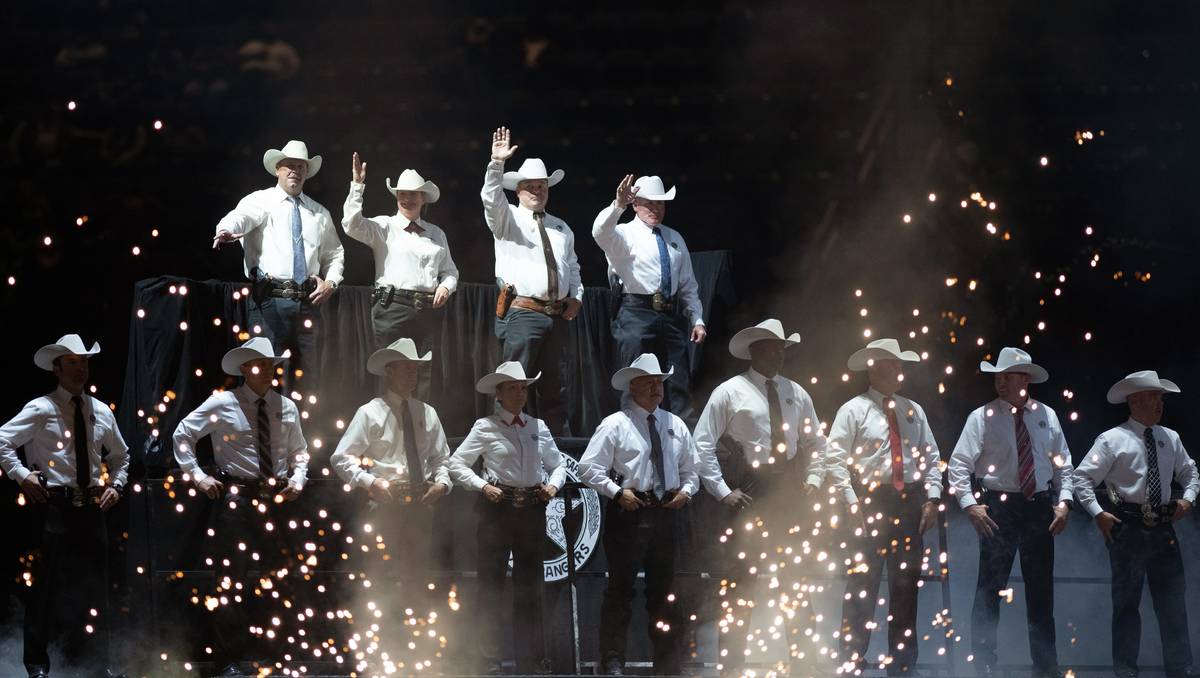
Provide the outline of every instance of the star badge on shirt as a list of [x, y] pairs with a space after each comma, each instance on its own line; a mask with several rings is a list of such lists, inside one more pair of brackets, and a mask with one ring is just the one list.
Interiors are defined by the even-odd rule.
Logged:
[[916, 422], [914, 417], [910, 415], [911, 416], [907, 416], [907, 422], [911, 424]]
[[1165, 447], [1165, 443], [1163, 441], [1159, 440], [1157, 441], [1156, 441], [1159, 448], [1161, 448]]
[[677, 250], [679, 249], [677, 242], [672, 241], [670, 244], [671, 247]]
[[1047, 424], [1045, 420], [1043, 420], [1038, 422], [1038, 424], [1039, 428], [1043, 428], [1043, 429], [1047, 427]]
[[794, 405], [795, 403], [793, 399], [791, 398], [786, 398], [786, 403], [789, 405]]
[[667, 432], [669, 436], [674, 437], [675, 435], [674, 430], [672, 429], [667, 429]]

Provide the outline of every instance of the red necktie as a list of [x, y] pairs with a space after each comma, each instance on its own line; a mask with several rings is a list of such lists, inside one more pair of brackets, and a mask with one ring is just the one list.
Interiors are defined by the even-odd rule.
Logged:
[[905, 486], [903, 463], [903, 452], [897, 418], [895, 412], [895, 400], [889, 397], [885, 404], [889, 428], [889, 441], [891, 458], [892, 484], [897, 491], [902, 491]]
[[519, 416], [515, 416], [509, 426], [517, 426], [524, 427], [525, 423]]
[[1014, 413], [1015, 429], [1018, 457], [1018, 478], [1021, 491], [1027, 499], [1034, 495], [1036, 488], [1034, 462], [1029, 435], [1023, 420], [1025, 409], [1021, 408], [1018, 412]]
[[424, 229], [418, 224], [414, 221], [409, 224], [404, 230], [407, 232], [417, 234], [423, 233], [425, 229]]

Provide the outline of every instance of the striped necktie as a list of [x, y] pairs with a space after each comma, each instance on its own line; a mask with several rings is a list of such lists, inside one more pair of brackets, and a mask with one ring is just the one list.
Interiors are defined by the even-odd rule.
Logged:
[[298, 283], [302, 283], [308, 278], [306, 257], [304, 247], [300, 206], [300, 200], [297, 195], [289, 198], [292, 203], [291, 226], [292, 258], [293, 271], [292, 280]]
[[274, 477], [274, 466], [271, 456], [271, 440], [270, 423], [265, 398], [259, 398], [257, 402], [256, 435], [259, 470], [264, 480]]
[[1014, 415], [1015, 429], [1018, 457], [1018, 478], [1020, 489], [1026, 498], [1032, 498], [1036, 491], [1035, 468], [1030, 437], [1023, 420], [1026, 411], [1023, 406]]

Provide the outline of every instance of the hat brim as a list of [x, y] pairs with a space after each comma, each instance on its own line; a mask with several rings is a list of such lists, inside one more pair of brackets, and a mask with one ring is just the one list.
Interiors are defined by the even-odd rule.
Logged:
[[223, 357], [221, 363], [222, 369], [225, 374], [232, 376], [242, 376], [240, 369], [241, 365], [251, 360], [262, 359], [264, 358], [272, 360], [274, 365], [278, 365], [286, 359], [284, 356], [278, 356], [266, 355], [256, 350], [243, 347], [237, 347], [227, 352]]
[[920, 362], [920, 356], [914, 351], [901, 351], [898, 355], [877, 347], [870, 347], [861, 349], [852, 354], [847, 362], [847, 367], [852, 371], [865, 371], [873, 361], [882, 360], [899, 360], [905, 362]]
[[368, 358], [367, 365], [367, 369], [370, 374], [381, 376], [386, 376], [386, 366], [391, 363], [399, 361], [410, 362], [429, 362], [431, 359], [432, 351], [428, 351], [422, 356], [408, 356], [401, 352], [390, 348], [384, 348], [376, 351]]
[[426, 194], [425, 204], [432, 204], [437, 202], [440, 198], [440, 190], [434, 182], [426, 180], [421, 186], [411, 188], [392, 185], [390, 178], [386, 180], [386, 185], [389, 191], [394, 195], [401, 191], [418, 191]]
[[1010, 366], [1005, 369], [999, 369], [994, 365], [985, 361], [981, 361], [979, 371], [986, 373], [1025, 373], [1031, 375], [1030, 383], [1043, 383], [1049, 380], [1049, 376], [1048, 371], [1038, 365], [1031, 363], [1023, 363]]
[[1107, 401], [1111, 404], [1124, 404], [1130, 394], [1145, 391], [1152, 391], [1166, 393], [1180, 393], [1181, 389], [1175, 383], [1165, 379], [1159, 379], [1159, 384], [1155, 385], [1128, 379], [1123, 379], [1112, 386], [1107, 393]]
[[100, 353], [100, 346], [98, 342], [94, 342], [91, 348], [82, 353], [78, 353], [67, 347], [60, 344], [52, 344], [43, 346], [35, 353], [34, 360], [36, 366], [47, 371], [53, 371], [53, 363], [56, 358], [66, 355], [76, 355], [85, 357], [89, 357]]
[[496, 388], [505, 383], [510, 382], [522, 382], [527, 385], [532, 384], [540, 379], [542, 373], [540, 372], [532, 378], [519, 379], [506, 374], [498, 373], [493, 373], [486, 375], [479, 380], [476, 385], [477, 392], [490, 395], [495, 393]]
[[666, 373], [655, 373], [649, 372], [640, 368], [630, 367], [622, 368], [615, 373], [612, 378], [611, 383], [614, 389], [623, 391], [627, 390], [631, 381], [637, 378], [647, 376], [658, 377], [664, 381], [672, 376], [675, 368], [671, 365]]
[[793, 333], [786, 338], [782, 338], [767, 329], [756, 327], [740, 330], [729, 342], [728, 350], [733, 357], [747, 360], [751, 359], [749, 348], [752, 344], [759, 341], [770, 340], [783, 341], [786, 349], [801, 343], [801, 336], [797, 333]]
[[311, 158], [304, 158], [289, 156], [278, 149], [270, 149], [264, 153], [263, 162], [264, 167], [269, 175], [276, 176], [276, 170], [279, 162], [285, 159], [293, 159], [305, 161], [308, 166], [308, 170], [305, 179], [314, 177], [320, 170], [322, 163], [322, 156], [318, 155]]
[[522, 175], [517, 172], [506, 172], [503, 177], [502, 184], [506, 190], [515, 191], [518, 185], [521, 181], [543, 179], [547, 180], [549, 188], [559, 183], [565, 176], [564, 170], [560, 169], [556, 169], [547, 177], [527, 177]]
[[647, 194], [637, 193], [635, 197], [648, 200], [661, 201], [672, 201], [676, 195], [676, 187], [672, 186], [666, 193], [660, 194]]

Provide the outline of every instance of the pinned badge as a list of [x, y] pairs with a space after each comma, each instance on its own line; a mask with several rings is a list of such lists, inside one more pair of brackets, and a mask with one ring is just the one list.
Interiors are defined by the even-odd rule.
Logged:
[[674, 437], [675, 435], [673, 429], [667, 429], [667, 432], [669, 436]]
[[1047, 424], [1045, 420], [1042, 420], [1038, 422], [1038, 424], [1039, 428], [1043, 428], [1043, 429], [1047, 427]]
[[786, 398], [786, 403], [789, 405], [794, 405], [795, 403], [793, 399], [789, 397], [790, 398]]

